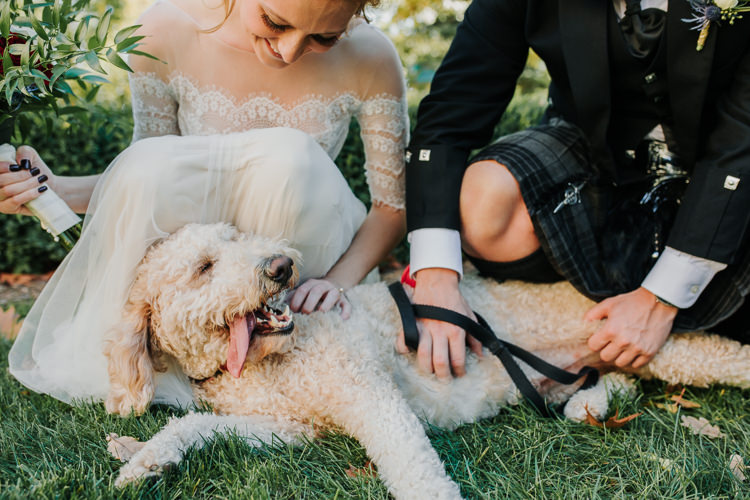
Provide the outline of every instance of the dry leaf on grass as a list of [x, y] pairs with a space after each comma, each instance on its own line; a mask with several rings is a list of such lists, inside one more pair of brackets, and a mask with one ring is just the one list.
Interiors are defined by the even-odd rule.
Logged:
[[703, 417], [697, 418], [690, 416], [681, 416], [681, 425], [690, 429], [696, 435], [704, 435], [710, 438], [716, 438], [725, 437], [718, 427], [713, 425]]
[[377, 475], [375, 465], [371, 461], [367, 461], [364, 466], [365, 467], [357, 468], [350, 464], [349, 468], [345, 471], [347, 476], [352, 478], [359, 477], [376, 477]]
[[663, 470], [671, 470], [674, 465], [674, 461], [669, 459], [660, 457], [655, 454], [651, 453], [646, 455], [646, 457], [652, 460], [658, 461], [659, 464]]
[[12, 340], [15, 338], [20, 330], [23, 321], [16, 312], [14, 307], [10, 306], [7, 310], [4, 311], [0, 308], [0, 336]]
[[663, 404], [665, 403], [655, 403], [654, 405], [658, 408], [663, 409], [671, 413], [677, 413], [678, 409], [678, 405], [677, 404], [669, 403]]
[[600, 422], [590, 413], [587, 406], [585, 407], [586, 413], [586, 424], [604, 428], [619, 428], [624, 426], [628, 422], [636, 418], [642, 414], [641, 412], [627, 416], [622, 418], [618, 418], [619, 414], [619, 410], [617, 410], [614, 416], [609, 418], [606, 422]]
[[698, 408], [701, 406], [700, 404], [683, 398], [684, 393], [686, 389], [683, 388], [679, 395], [672, 395], [669, 399], [674, 402], [678, 405], [683, 407], [687, 409], [692, 408]]
[[743, 459], [739, 454], [733, 454], [730, 458], [729, 468], [731, 472], [738, 481], [742, 482], [746, 480], [746, 477], [744, 473], [746, 469]]
[[110, 433], [105, 437], [108, 443], [107, 450], [113, 457], [123, 462], [129, 461], [135, 453], [137, 453], [146, 443], [129, 436], [120, 436], [115, 433]]

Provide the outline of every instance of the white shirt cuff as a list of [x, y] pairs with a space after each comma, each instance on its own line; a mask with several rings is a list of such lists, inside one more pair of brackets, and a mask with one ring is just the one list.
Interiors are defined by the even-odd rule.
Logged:
[[420, 269], [430, 268], [442, 268], [454, 270], [461, 278], [463, 274], [460, 234], [457, 230], [441, 228], [423, 228], [409, 232], [408, 239], [410, 246], [410, 272], [413, 277]]
[[644, 280], [642, 286], [660, 298], [682, 309], [692, 306], [717, 272], [727, 268], [725, 264], [701, 258], [682, 252], [670, 247], [666, 247], [654, 266]]

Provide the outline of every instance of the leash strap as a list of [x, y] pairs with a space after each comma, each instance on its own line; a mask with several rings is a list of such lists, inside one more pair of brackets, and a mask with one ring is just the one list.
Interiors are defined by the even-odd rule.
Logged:
[[599, 374], [595, 368], [585, 366], [577, 373], [568, 372], [547, 362], [535, 355], [513, 344], [498, 338], [484, 319], [474, 311], [479, 322], [454, 311], [434, 306], [411, 304], [401, 284], [397, 282], [389, 285], [389, 289], [398, 307], [403, 325], [406, 345], [417, 350], [419, 339], [415, 318], [424, 318], [448, 322], [463, 329], [477, 339], [494, 355], [498, 357], [513, 381], [524, 397], [530, 401], [541, 414], [548, 417], [554, 415], [542, 397], [528, 379], [514, 358], [514, 356], [523, 361], [536, 371], [561, 384], [572, 384], [582, 377], [586, 377], [581, 389], [589, 388], [596, 384]]

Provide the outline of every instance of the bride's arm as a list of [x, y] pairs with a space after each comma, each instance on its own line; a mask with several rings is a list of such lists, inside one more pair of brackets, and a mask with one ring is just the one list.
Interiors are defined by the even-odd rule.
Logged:
[[396, 50], [383, 34], [370, 26], [357, 27], [357, 61], [364, 61], [367, 71], [357, 68], [357, 73], [368, 75], [362, 105], [356, 116], [360, 126], [365, 153], [365, 166], [372, 203], [372, 207], [350, 246], [324, 278], [303, 283], [292, 298], [290, 303], [292, 310], [306, 312], [317, 310], [327, 310], [341, 302], [343, 315], [348, 316], [348, 303], [342, 300], [340, 289], [346, 289], [360, 282], [368, 272], [387, 256], [404, 235], [406, 227], [405, 216], [405, 180], [404, 155], [409, 129], [403, 72]]

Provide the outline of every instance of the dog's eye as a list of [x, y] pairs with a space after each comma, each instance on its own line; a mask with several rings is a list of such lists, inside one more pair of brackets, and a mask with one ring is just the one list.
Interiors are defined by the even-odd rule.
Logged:
[[204, 261], [200, 264], [199, 270], [199, 274], [203, 274], [211, 270], [214, 264], [213, 260], [208, 259]]

